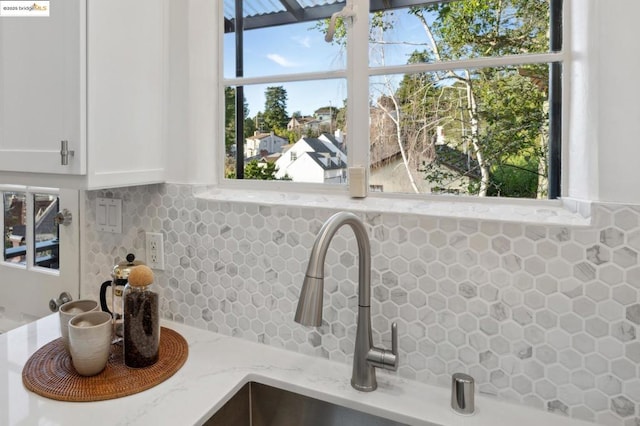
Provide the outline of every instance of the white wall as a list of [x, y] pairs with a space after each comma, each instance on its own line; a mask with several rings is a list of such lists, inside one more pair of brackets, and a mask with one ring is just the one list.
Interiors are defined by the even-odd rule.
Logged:
[[640, 32], [638, 21], [640, 14], [640, 4], [637, 0], [609, 1], [599, 0], [597, 12], [601, 19], [598, 55], [599, 121], [600, 128], [598, 141], [600, 166], [600, 200], [636, 203], [640, 202], [640, 146], [638, 142], [640, 131], [640, 87], [638, 83], [638, 73], [640, 69], [640, 56], [637, 52], [637, 42]]
[[196, 0], [175, 0], [170, 2], [170, 54], [169, 129], [168, 182], [197, 184], [215, 183], [220, 162], [216, 160], [216, 144], [221, 143], [222, 133], [217, 120], [219, 104], [218, 72], [221, 54], [218, 45], [218, 22], [219, 24], [218, 1]]
[[565, 172], [565, 194], [573, 198], [613, 202], [639, 203], [640, 168], [637, 163], [640, 153], [640, 144], [635, 142], [640, 121], [639, 86], [635, 83], [640, 65], [640, 56], [634, 53], [637, 37], [639, 33], [637, 19], [640, 13], [640, 2], [633, 0], [606, 1], [602, 0], [574, 0], [565, 2], [567, 6], [566, 15], [571, 23], [571, 31], [566, 41], [572, 64], [568, 71], [569, 78], [565, 95], [565, 140], [569, 142], [564, 152], [569, 157], [568, 168]]

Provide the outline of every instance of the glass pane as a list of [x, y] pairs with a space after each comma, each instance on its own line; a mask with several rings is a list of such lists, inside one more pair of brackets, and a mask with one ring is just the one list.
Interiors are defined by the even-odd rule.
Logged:
[[398, 65], [420, 62], [438, 62], [483, 57], [493, 57], [550, 52], [549, 28], [550, 0], [520, 0], [496, 1], [459, 0], [404, 8], [373, 12], [370, 18], [370, 67]]
[[548, 109], [548, 64], [515, 66], [404, 75], [388, 75], [370, 78], [371, 111], [370, 116], [370, 184], [373, 191], [409, 193], [438, 193], [530, 198], [545, 198], [547, 193]]
[[26, 195], [22, 192], [3, 192], [4, 210], [4, 260], [11, 263], [26, 264]]
[[57, 196], [46, 194], [34, 194], [34, 237], [35, 241], [34, 261], [34, 265], [41, 267], [59, 270], [59, 228], [54, 221], [55, 217], [59, 210], [59, 204]]
[[242, 59], [242, 74], [237, 74], [236, 54], [239, 49], [236, 42], [234, 11], [231, 5], [225, 6], [224, 69], [224, 78], [232, 78], [238, 76], [251, 77], [329, 71], [345, 69], [346, 57], [341, 43], [327, 43], [324, 38], [328, 25], [328, 19], [333, 11], [337, 11], [344, 7], [345, 2], [337, 2], [325, 7], [317, 7], [314, 13], [301, 13], [299, 18], [301, 22], [291, 23], [291, 15], [285, 10], [256, 10], [259, 2], [245, 0], [243, 3], [245, 20], [241, 51]]
[[[251, 85], [242, 87], [245, 119], [243, 123], [242, 152], [238, 154], [244, 159], [244, 179], [274, 180], [273, 179], [321, 183], [344, 183], [347, 166], [346, 141], [344, 135], [346, 120], [346, 82], [340, 79], [298, 82], [268, 85]], [[225, 125], [225, 176], [232, 179], [237, 177], [236, 169], [237, 157], [235, 107], [237, 87], [226, 87], [226, 104]]]

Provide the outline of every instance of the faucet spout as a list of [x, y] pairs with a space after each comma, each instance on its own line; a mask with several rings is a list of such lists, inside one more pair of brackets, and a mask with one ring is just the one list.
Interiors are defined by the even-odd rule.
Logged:
[[354, 388], [363, 391], [374, 391], [377, 387], [375, 372], [375, 367], [396, 370], [398, 362], [397, 353], [397, 328], [394, 322], [392, 326], [392, 351], [377, 348], [373, 346], [372, 339], [370, 304], [371, 286], [370, 282], [371, 264], [371, 255], [370, 244], [366, 228], [360, 219], [352, 213], [340, 212], [329, 218], [322, 227], [316, 239], [311, 252], [294, 320], [301, 324], [311, 326], [320, 326], [322, 321], [323, 294], [324, 282], [324, 266], [327, 252], [331, 241], [336, 232], [344, 225], [350, 225], [358, 242], [358, 315], [352, 379], [351, 383]]

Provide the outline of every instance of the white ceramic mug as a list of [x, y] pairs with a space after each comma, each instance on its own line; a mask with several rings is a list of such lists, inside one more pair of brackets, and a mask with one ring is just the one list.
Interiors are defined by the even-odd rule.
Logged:
[[72, 363], [77, 372], [81, 375], [86, 376], [92, 376], [101, 372], [105, 367], [109, 357], [112, 338], [112, 318], [109, 313], [100, 311], [91, 311], [74, 316], [69, 322], [69, 346], [72, 358]]
[[59, 308], [60, 328], [62, 338], [65, 349], [69, 352], [69, 342], [68, 325], [70, 320], [77, 315], [81, 313], [95, 311], [99, 310], [99, 305], [97, 301], [91, 300], [78, 300], [74, 301], [71, 301], [64, 304]]

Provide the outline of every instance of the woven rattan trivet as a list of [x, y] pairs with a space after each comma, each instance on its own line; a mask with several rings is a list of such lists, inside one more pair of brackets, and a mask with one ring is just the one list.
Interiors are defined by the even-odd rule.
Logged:
[[60, 338], [53, 340], [36, 351], [25, 364], [22, 374], [23, 382], [26, 388], [42, 396], [56, 400], [80, 402], [106, 400], [131, 395], [148, 389], [166, 380], [182, 367], [188, 357], [188, 345], [184, 338], [178, 333], [162, 326], [160, 338], [159, 359], [154, 365], [139, 369], [125, 367], [121, 345], [112, 345], [110, 358], [105, 369], [99, 375], [88, 377], [81, 376], [76, 372]]

